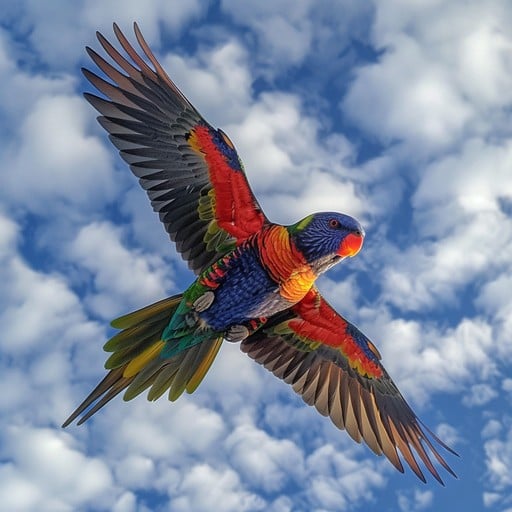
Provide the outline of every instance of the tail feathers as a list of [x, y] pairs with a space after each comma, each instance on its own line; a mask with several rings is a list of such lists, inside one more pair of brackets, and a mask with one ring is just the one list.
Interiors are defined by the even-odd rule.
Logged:
[[182, 296], [178, 295], [163, 300], [117, 319], [112, 322], [113, 327], [124, 329], [105, 344], [105, 350], [113, 352], [104, 366], [110, 370], [104, 378], [62, 425], [66, 427], [85, 412], [77, 424], [82, 424], [118, 394], [124, 390], [124, 400], [130, 400], [149, 388], [148, 400], [155, 400], [169, 390], [169, 400], [174, 401], [185, 391], [192, 393], [198, 387], [214, 360], [222, 343], [222, 338], [208, 339], [168, 358], [162, 357], [162, 350], [165, 345], [160, 336], [180, 303]]
[[123, 398], [128, 401], [140, 394], [146, 389], [151, 388], [148, 394], [148, 400], [156, 400], [169, 389], [168, 400], [175, 401], [185, 390], [191, 394], [203, 379], [210, 367], [222, 343], [222, 338], [212, 340], [207, 340], [175, 355], [167, 359], [156, 358], [144, 367], [128, 385]]
[[181, 301], [183, 295], [179, 294], [174, 296], [163, 299], [155, 303], [138, 310], [122, 316], [115, 319], [111, 322], [111, 326], [117, 329], [127, 329], [142, 324], [147, 321], [153, 323], [161, 318], [162, 316], [166, 318], [168, 324], [170, 317], [170, 313], [174, 312]]

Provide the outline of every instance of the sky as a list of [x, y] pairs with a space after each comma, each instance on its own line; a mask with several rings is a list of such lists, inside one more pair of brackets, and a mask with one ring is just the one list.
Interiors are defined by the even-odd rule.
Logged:
[[[274, 0], [270, 2], [198, 1], [3, 0], [0, 15], [0, 239], [0, 509], [26, 512], [106, 511], [283, 512], [334, 511], [405, 512], [462, 510], [512, 512], [512, 29], [512, 3], [506, 0], [417, 0], [357, 1]], [[424, 485], [408, 469], [403, 475], [304, 404], [289, 388], [244, 355], [235, 344], [226, 344], [198, 391], [173, 403], [115, 400], [83, 426], [60, 429], [62, 422], [104, 374], [102, 345], [111, 334], [110, 319], [184, 289], [194, 278], [173, 248], [142, 190], [95, 121], [95, 113], [81, 95], [90, 89], [79, 69], [90, 64], [83, 47], [100, 48], [94, 33], [99, 29], [111, 40], [114, 20], [133, 42], [132, 24], [135, 20], [168, 73], [208, 121], [228, 133], [243, 160], [251, 184], [269, 219], [288, 225], [316, 210], [337, 210], [359, 218], [367, 232], [364, 250], [320, 279], [319, 288], [333, 305], [367, 334], [382, 353], [383, 363], [420, 418], [461, 455], [446, 457], [459, 479], [444, 473], [445, 488], [430, 478]]]

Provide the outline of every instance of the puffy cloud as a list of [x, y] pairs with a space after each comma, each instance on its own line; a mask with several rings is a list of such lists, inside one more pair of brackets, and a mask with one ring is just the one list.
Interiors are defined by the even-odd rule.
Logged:
[[445, 148], [454, 142], [471, 116], [471, 108], [450, 84], [446, 71], [438, 65], [430, 62], [422, 53], [424, 49], [412, 39], [404, 36], [396, 44], [394, 48], [385, 54], [378, 63], [363, 67], [357, 71], [356, 78], [343, 102], [343, 110], [360, 125], [363, 129], [387, 144], [404, 140], [416, 151], [423, 153], [440, 148]]
[[344, 102], [345, 111], [367, 131], [387, 143], [396, 140], [403, 142], [403, 148], [411, 158], [443, 150], [460, 141], [467, 132], [477, 133], [484, 128], [489, 129], [489, 113], [511, 101], [511, 81], [510, 64], [507, 58], [512, 42], [511, 37], [504, 36], [511, 17], [510, 10], [505, 8], [502, 2], [495, 1], [484, 4], [474, 1], [463, 4], [437, 1], [410, 4], [399, 0], [377, 5], [373, 36], [376, 46], [384, 51], [379, 60], [358, 70], [355, 80]]
[[303, 111], [303, 106], [295, 95], [275, 93], [267, 93], [260, 96], [259, 101], [254, 103], [241, 123], [225, 127], [237, 135], [234, 140], [247, 168], [248, 179], [255, 189], [264, 193], [261, 197], [262, 206], [269, 215], [275, 216], [277, 222], [288, 223], [294, 222], [312, 211], [341, 210], [356, 216], [366, 214], [371, 208], [362, 199], [356, 177], [352, 176], [350, 163], [353, 149], [343, 136], [335, 134], [323, 139], [320, 135], [321, 125]]
[[[413, 198], [413, 220], [420, 240], [405, 247], [389, 249], [389, 265], [382, 275], [386, 299], [403, 309], [416, 310], [456, 301], [459, 294], [475, 279], [492, 276], [491, 272], [502, 272], [508, 268], [511, 256], [512, 223], [502, 202], [512, 196], [512, 180], [509, 172], [511, 156], [509, 141], [494, 144], [486, 143], [480, 139], [471, 139], [457, 152], [436, 161], [425, 168]], [[497, 299], [492, 300], [487, 289], [497, 288], [506, 278], [504, 273], [493, 285], [486, 285], [475, 303], [487, 309], [485, 302], [496, 304]], [[504, 307], [509, 301], [502, 295], [503, 300], [500, 307]], [[499, 226], [499, 234], [492, 230], [489, 226]]]
[[249, 26], [254, 29], [258, 37], [263, 53], [267, 55], [267, 59], [284, 65], [295, 64], [301, 61], [307, 54], [311, 44], [313, 26], [310, 20], [310, 16], [313, 5], [310, 0], [303, 0], [294, 2], [289, 0], [279, 0], [272, 6], [268, 5], [248, 3], [241, 4], [230, 0], [224, 0], [222, 4], [224, 9], [240, 23]]
[[348, 453], [353, 454], [352, 450], [337, 451], [331, 444], [325, 444], [313, 452], [307, 459], [307, 466], [310, 472], [311, 485], [307, 491], [308, 496], [314, 508], [325, 510], [338, 510], [354, 506], [359, 498], [363, 495], [369, 502], [372, 498], [372, 491], [384, 485], [384, 479], [380, 471], [373, 462], [365, 460], [361, 461], [350, 457]]
[[232, 464], [246, 481], [251, 481], [252, 485], [268, 493], [282, 491], [290, 480], [299, 481], [304, 475], [304, 463], [302, 451], [291, 441], [286, 439], [280, 440], [272, 438], [265, 432], [248, 425], [240, 425], [226, 438], [226, 446]]
[[4, 236], [0, 237], [0, 277], [4, 287], [0, 300], [1, 307], [0, 319], [3, 333], [1, 345], [4, 352], [14, 354], [25, 353], [38, 347], [42, 341], [58, 339], [66, 332], [70, 333], [75, 326], [85, 320], [80, 308], [78, 297], [70, 290], [63, 276], [56, 274], [50, 275], [34, 270], [17, 252], [18, 226], [7, 217], [0, 216], [0, 233]]
[[235, 119], [240, 119], [251, 100], [251, 88], [252, 82], [248, 67], [248, 54], [242, 45], [233, 37], [229, 40], [199, 53], [194, 57], [186, 59], [175, 54], [171, 54], [164, 58], [162, 63], [175, 82], [201, 113], [214, 125], [223, 126]]
[[41, 70], [33, 71], [21, 65], [19, 61], [26, 56], [21, 53], [19, 47], [15, 42], [11, 33], [5, 30], [0, 30], [0, 71], [2, 75], [2, 80], [0, 84], [0, 93], [2, 97], [9, 98], [9, 102], [4, 100], [0, 106], [0, 113], [3, 121], [0, 126], [1, 131], [11, 136], [20, 130], [20, 120], [24, 120], [31, 111], [35, 103], [42, 97], [46, 95], [54, 95], [71, 94], [76, 78], [69, 74], [44, 74]]
[[402, 512], [414, 512], [422, 510], [429, 508], [432, 503], [433, 499], [433, 492], [429, 490], [421, 491], [417, 489], [410, 493], [400, 493], [398, 497], [398, 504]]
[[194, 0], [187, 2], [171, 2], [164, 0], [149, 0], [144, 6], [135, 0], [124, 1], [121, 5], [114, 2], [106, 3], [99, 0], [85, 0], [82, 5], [82, 18], [86, 25], [93, 30], [101, 29], [106, 32], [111, 30], [111, 25], [113, 21], [117, 22], [123, 30], [130, 31], [134, 20], [138, 23], [147, 39], [154, 46], [158, 40], [159, 32], [159, 26], [163, 25], [171, 33], [173, 37], [177, 37], [188, 23], [202, 16], [208, 7], [209, 1], [205, 2]]
[[[153, 460], [149, 457], [138, 454], [127, 454], [125, 458], [120, 459], [115, 469], [116, 473], [116, 478], [122, 486], [135, 490], [142, 489], [151, 487], [152, 482], [155, 478], [156, 466]], [[129, 497], [124, 498], [127, 502], [131, 502], [133, 495]]]
[[481, 406], [486, 404], [493, 399], [498, 395], [497, 391], [487, 384], [477, 384], [471, 387], [469, 393], [463, 399], [463, 403], [468, 406]]
[[[458, 295], [469, 283], [485, 274], [494, 267], [501, 267], [509, 256], [512, 237], [512, 225], [503, 213], [491, 211], [465, 217], [464, 222], [452, 227], [453, 231], [444, 238], [437, 240], [426, 239], [423, 243], [415, 244], [401, 251], [397, 248], [393, 248], [389, 256], [390, 265], [382, 273], [384, 296], [390, 302], [406, 311], [435, 308], [448, 303], [456, 304]], [[489, 230], [489, 225], [502, 225], [501, 234], [497, 236]]]
[[221, 6], [225, 13], [245, 29], [249, 28], [252, 38], [247, 38], [257, 64], [254, 70], [272, 81], [284, 71], [295, 70], [302, 64], [319, 71], [314, 78], [317, 83], [325, 82], [332, 78], [336, 79], [344, 53], [352, 38], [358, 40], [367, 40], [368, 20], [373, 8], [372, 4], [348, 0], [338, 3], [336, 10], [327, 2], [316, 3], [309, 0], [279, 0], [270, 4], [250, 2], [238, 2], [231, 0], [222, 0]]
[[10, 203], [15, 202], [26, 210], [45, 216], [49, 213], [48, 203], [63, 203], [71, 216], [75, 215], [73, 208], [89, 210], [113, 197], [115, 190], [113, 175], [108, 154], [97, 138], [88, 133], [88, 111], [84, 101], [77, 97], [60, 95], [47, 96], [40, 98], [21, 125], [19, 139], [12, 140], [6, 156], [10, 171], [5, 178], [2, 193]]
[[198, 512], [216, 510], [223, 512], [253, 511], [266, 509], [265, 501], [256, 495], [244, 490], [237, 473], [229, 469], [217, 470], [206, 464], [197, 464], [185, 475], [176, 495], [171, 504], [170, 510], [177, 512], [183, 512], [194, 510]]
[[108, 223], [91, 223], [81, 229], [72, 243], [69, 252], [69, 256], [91, 274], [93, 281], [92, 292], [86, 299], [94, 313], [108, 319], [121, 312], [120, 303], [124, 307], [131, 307], [135, 304], [146, 303], [164, 297], [172, 284], [167, 276], [164, 263], [158, 256], [144, 255], [134, 250], [130, 251], [121, 241], [121, 230]]
[[29, 0], [18, 2], [7, 0], [5, 7], [7, 17], [12, 23], [11, 30], [24, 40], [40, 62], [55, 69], [59, 69], [72, 66], [83, 54], [83, 47], [86, 42], [91, 43], [96, 29], [111, 31], [112, 21], [116, 21], [124, 28], [131, 28], [133, 21], [138, 21], [143, 28], [147, 38], [153, 43], [157, 39], [159, 23], [163, 23], [176, 37], [185, 25], [193, 19], [200, 17], [207, 7], [209, 3], [196, 0], [184, 3], [161, 0], [149, 0], [144, 5], [132, 0], [125, 1], [122, 5], [115, 2], [106, 3], [95, 0], [82, 0], [72, 5], [62, 0], [56, 0], [50, 5], [45, 5]]
[[[206, 458], [215, 447], [225, 433], [224, 419], [215, 411], [206, 407], [201, 407], [184, 398], [172, 405], [162, 398], [157, 404], [146, 401], [143, 396], [128, 404], [118, 399], [109, 408], [102, 412], [91, 426], [97, 436], [105, 441], [105, 454], [119, 460], [118, 471], [121, 471], [126, 460], [126, 446], [130, 446], [130, 454], [136, 458], [128, 460], [137, 475], [145, 475], [146, 479], [152, 474], [153, 468], [147, 464], [148, 458], [155, 464], [167, 459], [169, 467], [177, 467], [180, 463], [185, 466], [189, 458], [200, 454]], [[123, 479], [133, 479], [134, 476], [125, 475]], [[115, 431], [117, 436], [111, 437], [110, 431]]]
[[494, 420], [492, 427], [490, 422], [485, 429], [485, 433], [487, 438], [484, 444], [485, 455], [486, 475], [487, 484], [484, 500], [489, 507], [499, 502], [505, 505], [510, 497], [512, 489], [511, 465], [512, 457], [512, 429], [510, 423], [510, 418], [504, 416], [501, 422]]
[[483, 438], [488, 438], [497, 437], [502, 430], [502, 426], [501, 422], [495, 419], [490, 419], [487, 423], [482, 430], [481, 434]]
[[[512, 180], [510, 176], [510, 167], [512, 163], [512, 143], [509, 139], [494, 143], [490, 143], [480, 138], [473, 138], [466, 141], [460, 150], [426, 167], [413, 197], [414, 207], [419, 210], [425, 210], [429, 213], [436, 208], [441, 208], [444, 214], [450, 214], [446, 210], [449, 206], [455, 213], [457, 207], [466, 213], [470, 213], [501, 210], [499, 198], [512, 198]], [[422, 231], [432, 235], [431, 227], [425, 226]], [[436, 218], [436, 224], [444, 227], [441, 218]], [[451, 220], [455, 226], [456, 220]]]
[[87, 457], [78, 450], [71, 436], [48, 429], [39, 429], [30, 427], [12, 426], [5, 433], [2, 458], [0, 489], [3, 504], [12, 510], [27, 511], [36, 509], [44, 511], [70, 511], [94, 503], [108, 506], [113, 484], [111, 472], [105, 463], [96, 458]]
[[[487, 406], [498, 391], [510, 392], [507, 375], [512, 328], [510, 298], [510, 156], [508, 108], [511, 98], [509, 10], [503, 2], [389, 2], [373, 6], [347, 0], [336, 8], [307, 1], [263, 3], [223, 2], [210, 8], [222, 16], [194, 25], [207, 11], [208, 3], [151, 1], [143, 6], [128, 1], [123, 8], [91, 0], [70, 8], [58, 2], [49, 11], [32, 2], [8, 3], [4, 14], [13, 22], [0, 32], [0, 92], [10, 100], [0, 106], [3, 160], [7, 171], [0, 196], [10, 216], [0, 215], [2, 358], [2, 457], [0, 497], [13, 510], [71, 510], [94, 507], [124, 512], [162, 508], [173, 510], [334, 510], [378, 507], [391, 469], [386, 462], [372, 457], [294, 396], [293, 391], [244, 356], [236, 345], [226, 344], [198, 392], [175, 403], [148, 403], [143, 397], [128, 404], [117, 399], [85, 426], [64, 433], [47, 428], [63, 419], [101, 373], [104, 328], [89, 319], [95, 315], [109, 317], [162, 296], [186, 277], [169, 273], [164, 234], [146, 202], [126, 167], [117, 176], [103, 140], [96, 138], [92, 110], [76, 97], [76, 63], [97, 27], [109, 34], [113, 18], [127, 30], [136, 18], [170, 74], [209, 121], [224, 128], [235, 141], [266, 212], [278, 221], [291, 222], [313, 210], [338, 209], [362, 217], [369, 228], [365, 252], [320, 283], [330, 300], [374, 338], [397, 385], [416, 403], [427, 404], [435, 391], [448, 391], [455, 411], [460, 397], [482, 421], [483, 449], [476, 438], [465, 439], [445, 409], [433, 403], [438, 434], [449, 444], [471, 445], [487, 462], [486, 488], [480, 485], [482, 475], [470, 474], [487, 507], [505, 506], [509, 494], [510, 424]], [[437, 505], [435, 488], [393, 493], [400, 508], [411, 510]], [[359, 130], [329, 109], [348, 90], [343, 106]], [[177, 44], [166, 54], [169, 38]]]
[[483, 320], [464, 318], [454, 327], [442, 329], [413, 320], [391, 319], [388, 312], [381, 311], [378, 315], [374, 310], [365, 308], [361, 312], [361, 321], [360, 326], [376, 343], [383, 357], [383, 363], [405, 396], [421, 403], [434, 391], [454, 392], [466, 389], [464, 384], [487, 379], [498, 374], [498, 368], [494, 356], [494, 342], [491, 326]]

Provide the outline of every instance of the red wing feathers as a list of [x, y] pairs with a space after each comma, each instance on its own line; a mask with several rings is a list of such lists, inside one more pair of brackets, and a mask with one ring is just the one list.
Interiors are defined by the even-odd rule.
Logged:
[[135, 35], [144, 55], [150, 64], [136, 51], [116, 25], [114, 31], [120, 45], [126, 54], [126, 58], [98, 32], [98, 39], [110, 62], [91, 49], [87, 49], [91, 58], [106, 77], [108, 81], [85, 69], [83, 74], [105, 98], [86, 93], [87, 100], [102, 114], [97, 120], [110, 133], [110, 138], [141, 183], [172, 240], [176, 242], [177, 249], [188, 262], [191, 269], [198, 273], [222, 256], [227, 250], [257, 231], [267, 222], [249, 186], [241, 163], [233, 145], [224, 133], [211, 127], [202, 117], [171, 80], [158, 62], [135, 24]]
[[399, 471], [404, 472], [398, 451], [421, 481], [426, 480], [416, 458], [420, 458], [431, 474], [442, 484], [441, 478], [432, 461], [432, 455], [449, 473], [456, 476], [436, 448], [435, 443], [454, 453], [420, 422], [395, 385], [380, 362], [380, 355], [364, 334], [338, 314], [323, 298], [315, 288], [302, 301], [290, 310], [272, 318], [264, 328], [242, 342], [241, 349], [257, 362], [261, 364], [290, 385], [310, 405], [314, 405], [321, 414], [328, 416], [338, 428], [345, 429], [357, 443], [363, 440], [378, 455], [384, 454]]

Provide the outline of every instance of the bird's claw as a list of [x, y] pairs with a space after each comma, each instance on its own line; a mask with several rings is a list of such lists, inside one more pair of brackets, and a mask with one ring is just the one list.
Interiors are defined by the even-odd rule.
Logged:
[[211, 291], [207, 291], [193, 302], [193, 309], [198, 313], [202, 312], [206, 310], [210, 307], [213, 302], [215, 298], [215, 294]]
[[249, 330], [246, 326], [242, 325], [232, 325], [227, 331], [225, 335], [225, 340], [229, 342], [234, 342], [232, 343], [240, 342], [247, 338], [250, 334]]

